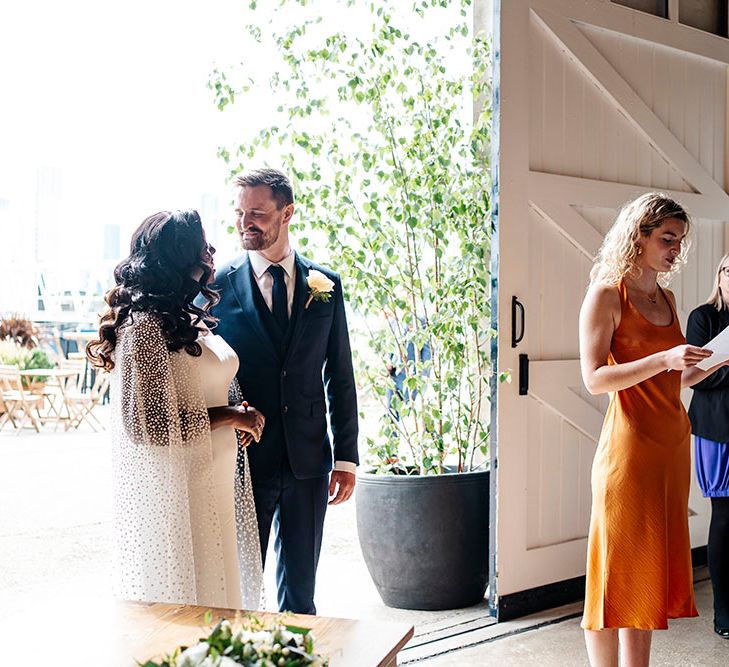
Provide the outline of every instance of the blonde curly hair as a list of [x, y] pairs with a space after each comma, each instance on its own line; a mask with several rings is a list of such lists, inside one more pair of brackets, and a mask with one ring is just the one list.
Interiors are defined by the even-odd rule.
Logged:
[[[614, 223], [606, 235], [596, 257], [590, 275], [590, 284], [599, 283], [616, 285], [625, 277], [637, 278], [643, 273], [637, 262], [639, 247], [637, 243], [641, 236], [646, 237], [667, 220], [673, 218], [681, 220], [685, 223], [687, 235], [691, 224], [689, 215], [681, 205], [664, 194], [657, 192], [651, 192], [643, 195], [623, 206]], [[681, 251], [669, 272], [659, 274], [658, 282], [663, 286], [667, 285], [673, 276], [685, 262], [690, 244], [687, 238], [682, 245]]]

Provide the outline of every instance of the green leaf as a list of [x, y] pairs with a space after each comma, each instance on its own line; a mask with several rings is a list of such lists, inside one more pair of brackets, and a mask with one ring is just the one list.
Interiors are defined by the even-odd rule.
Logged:
[[307, 635], [312, 629], [299, 626], [289, 625], [291, 624], [285, 624], [285, 628], [291, 632], [296, 634]]

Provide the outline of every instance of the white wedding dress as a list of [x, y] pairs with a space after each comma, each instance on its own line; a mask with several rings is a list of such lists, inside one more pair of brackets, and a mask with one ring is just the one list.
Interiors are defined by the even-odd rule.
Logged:
[[119, 329], [112, 374], [111, 394], [115, 545], [115, 591], [123, 599], [157, 602], [180, 603], [254, 610], [260, 607], [262, 588], [261, 556], [251, 482], [244, 450], [239, 457], [236, 432], [228, 426], [211, 431], [207, 408], [227, 405], [239, 359], [221, 337], [210, 334], [198, 338], [202, 353], [197, 358], [184, 351], [168, 352], [158, 319], [153, 315], [136, 313], [132, 323]]
[[[225, 579], [226, 603], [221, 606], [239, 609], [244, 608], [240, 583], [240, 572], [256, 567], [254, 562], [239, 563], [234, 496], [238, 442], [233, 427], [221, 427], [211, 432], [213, 462], [213, 490], [221, 530], [223, 562]], [[201, 357], [192, 358], [192, 363], [197, 365], [206, 407], [210, 408], [228, 405], [229, 388], [235, 377], [239, 362], [236, 353], [220, 336], [209, 334], [198, 339], [202, 349]], [[255, 520], [247, 529], [258, 533]]]

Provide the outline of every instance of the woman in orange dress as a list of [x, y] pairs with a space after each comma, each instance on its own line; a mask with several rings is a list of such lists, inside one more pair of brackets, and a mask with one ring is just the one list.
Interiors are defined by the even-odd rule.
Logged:
[[619, 651], [623, 667], [649, 665], [652, 629], [666, 629], [668, 618], [697, 616], [694, 602], [688, 518], [688, 499], [690, 480], [690, 423], [680, 398], [681, 387], [697, 383], [719, 366], [703, 371], [695, 366], [712, 352], [685, 343], [676, 312], [675, 297], [664, 286], [685, 260], [689, 217], [680, 205], [660, 193], [647, 193], [624, 207], [605, 238], [590, 276], [591, 282], [580, 312], [580, 352], [583, 381], [591, 394], [610, 393], [610, 401], [591, 472], [593, 501], [588, 546], [585, 609], [582, 623], [590, 662], [593, 667], [617, 667]]

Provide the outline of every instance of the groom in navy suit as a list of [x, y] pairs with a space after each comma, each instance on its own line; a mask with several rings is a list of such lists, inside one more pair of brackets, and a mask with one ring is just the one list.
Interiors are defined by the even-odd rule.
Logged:
[[[267, 417], [261, 441], [250, 445], [248, 451], [261, 544], [264, 560], [272, 524], [275, 532], [279, 610], [315, 614], [313, 595], [327, 503], [336, 504], [346, 501], [353, 494], [358, 456], [357, 445], [358, 425], [356, 393], [341, 281], [338, 274], [312, 262], [292, 250], [289, 240], [289, 224], [294, 211], [293, 191], [288, 177], [275, 169], [260, 169], [237, 176], [236, 225], [245, 254], [217, 271], [215, 285], [222, 299], [210, 312], [220, 319], [216, 330], [238, 354], [240, 365], [237, 376], [245, 399]], [[306, 279], [319, 280], [319, 292], [314, 294]], [[331, 442], [327, 426], [327, 412], [331, 431]]]

